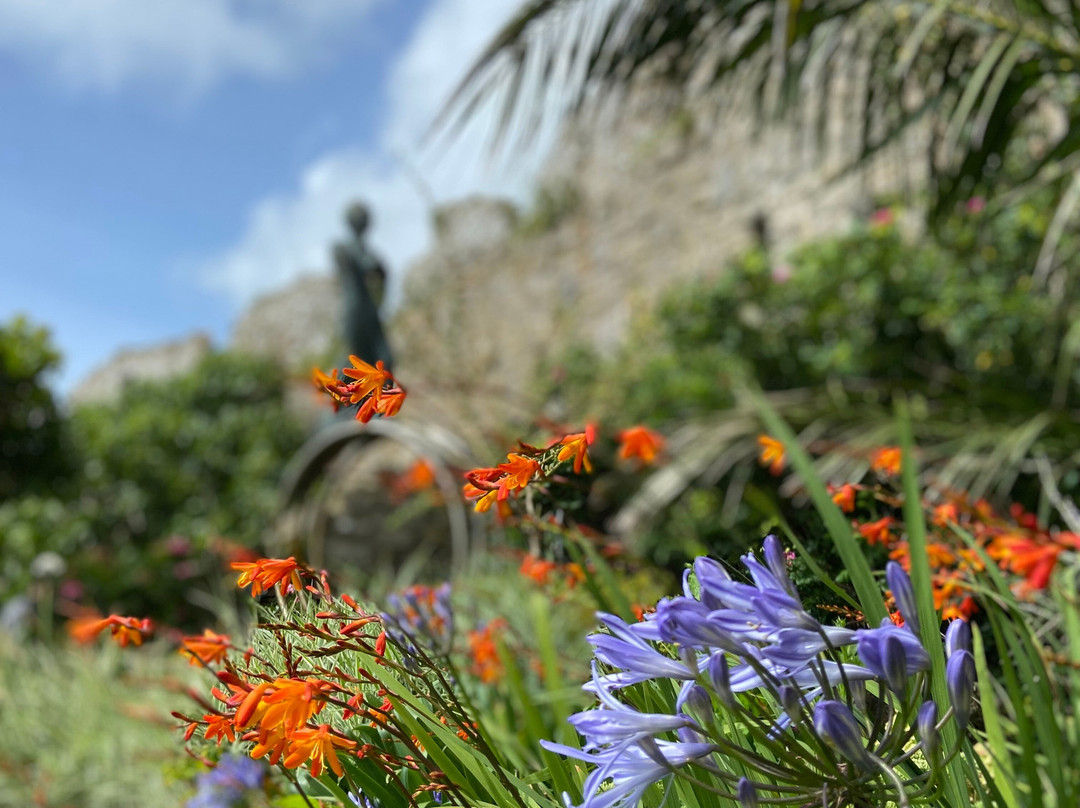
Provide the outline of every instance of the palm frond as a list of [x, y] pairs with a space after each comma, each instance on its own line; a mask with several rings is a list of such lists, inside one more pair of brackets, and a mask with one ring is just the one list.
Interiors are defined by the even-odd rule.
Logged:
[[927, 151], [933, 218], [950, 213], [958, 202], [978, 193], [990, 197], [1044, 177], [1080, 148], [1080, 104], [1080, 12], [1073, 0], [939, 0], [930, 3], [907, 0], [532, 0], [504, 27], [462, 80], [436, 120], [433, 131], [452, 133], [488, 102], [500, 105], [493, 149], [526, 147], [545, 116], [583, 113], [624, 95], [640, 79], [664, 82], [686, 96], [737, 84], [762, 116], [790, 114], [826, 142], [825, 131], [835, 132], [851, 165], [862, 164], [918, 121], [929, 132]]

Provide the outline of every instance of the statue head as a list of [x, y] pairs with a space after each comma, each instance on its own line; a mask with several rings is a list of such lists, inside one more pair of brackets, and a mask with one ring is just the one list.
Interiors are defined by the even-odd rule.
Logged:
[[366, 205], [362, 203], [354, 203], [348, 207], [346, 214], [346, 219], [350, 227], [355, 235], [360, 236], [366, 231], [370, 221], [370, 216]]

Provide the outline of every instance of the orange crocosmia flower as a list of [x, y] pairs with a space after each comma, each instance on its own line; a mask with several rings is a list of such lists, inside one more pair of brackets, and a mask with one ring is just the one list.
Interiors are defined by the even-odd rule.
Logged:
[[931, 517], [932, 524], [939, 527], [946, 527], [951, 524], [955, 524], [959, 522], [959, 511], [958, 506], [954, 503], [944, 503], [934, 507]]
[[467, 481], [463, 488], [463, 495], [466, 500], [476, 500], [475, 509], [479, 512], [486, 512], [493, 504], [499, 488], [498, 480], [504, 472], [497, 468], [481, 468], [469, 471], [464, 474]]
[[664, 438], [658, 433], [642, 425], [637, 425], [621, 431], [618, 436], [620, 443], [618, 457], [623, 460], [637, 458], [645, 465], [651, 464], [662, 450], [665, 444]]
[[212, 740], [217, 739], [219, 746], [224, 739], [235, 742], [236, 738], [235, 727], [231, 717], [217, 714], [207, 714], [202, 717], [207, 723], [204, 733], [204, 737], [208, 740]]
[[997, 561], [1001, 567], [1024, 577], [1024, 584], [1027, 589], [1040, 590], [1046, 587], [1060, 554], [1065, 548], [1060, 545], [1016, 535], [1006, 534], [995, 539], [988, 548], [988, 554]]
[[869, 544], [881, 544], [884, 546], [890, 546], [892, 538], [890, 532], [890, 528], [895, 520], [891, 516], [886, 516], [876, 521], [856, 526], [858, 531]]
[[491, 490], [493, 491], [481, 492], [481, 496], [477, 500], [474, 507], [477, 512], [484, 513], [488, 511], [496, 501], [498, 494], [498, 490]]
[[209, 629], [205, 629], [202, 635], [186, 636], [182, 638], [179, 653], [188, 658], [190, 665], [204, 664], [208, 666], [225, 661], [228, 651], [232, 646], [228, 636], [215, 633]]
[[573, 472], [580, 475], [583, 466], [587, 473], [591, 473], [593, 469], [592, 464], [587, 454], [587, 448], [591, 441], [586, 432], [565, 435], [560, 442], [563, 448], [558, 452], [557, 459], [561, 462], [573, 457]]
[[288, 734], [304, 725], [325, 707], [327, 696], [336, 688], [329, 682], [317, 679], [278, 679], [273, 682], [274, 691], [262, 697], [263, 704], [269, 705], [260, 720], [260, 727], [268, 730], [281, 725]]
[[381, 359], [373, 366], [353, 354], [349, 358], [353, 367], [343, 369], [343, 375], [356, 381], [348, 386], [351, 394], [350, 402], [354, 404], [370, 394], [375, 398], [379, 398], [385, 384], [392, 381], [392, 375], [385, 367]]
[[960, 618], [969, 619], [976, 609], [975, 601], [969, 594], [958, 573], [954, 571], [944, 574], [935, 575], [932, 580], [932, 592], [935, 610], [941, 611], [943, 621]]
[[407, 393], [404, 389], [398, 388], [398, 389], [386, 391], [380, 396], [376, 405], [376, 412], [386, 417], [392, 417], [400, 411], [406, 397]]
[[832, 500], [844, 513], [850, 513], [855, 510], [856, 488], [850, 484], [845, 484], [832, 492]]
[[242, 572], [237, 582], [240, 589], [252, 584], [251, 594], [254, 598], [278, 584], [282, 595], [286, 594], [286, 584], [292, 584], [294, 591], [300, 591], [303, 587], [299, 572], [305, 568], [292, 557], [286, 559], [260, 559], [254, 562], [233, 562], [230, 568]]
[[[266, 710], [268, 706], [261, 701], [268, 691], [272, 692], [272, 682], [261, 682], [245, 695], [236, 710], [234, 717], [234, 722], [237, 728], [244, 729], [259, 721]], [[229, 699], [230, 703], [236, 699]]]
[[398, 500], [402, 500], [412, 494], [427, 490], [435, 486], [436, 480], [433, 467], [423, 458], [419, 458], [404, 472], [394, 478], [391, 487], [391, 495]]
[[111, 615], [105, 618], [94, 615], [75, 619], [68, 624], [69, 635], [77, 642], [84, 644], [92, 642], [97, 635], [106, 628], [110, 629], [112, 637], [116, 643], [122, 647], [130, 645], [140, 646], [145, 639], [153, 636], [153, 625], [150, 619]]
[[472, 671], [485, 683], [490, 683], [496, 681], [502, 673], [502, 666], [498, 657], [497, 648], [494, 637], [496, 631], [500, 630], [505, 624], [502, 620], [493, 620], [482, 629], [470, 632], [468, 637], [469, 649], [473, 660]]
[[931, 569], [951, 568], [956, 565], [958, 559], [952, 548], [948, 545], [940, 542], [931, 542], [926, 544], [926, 552]]
[[758, 436], [757, 441], [761, 448], [760, 461], [763, 465], [768, 465], [770, 473], [775, 476], [780, 474], [784, 467], [785, 463], [785, 454], [783, 444], [768, 435], [763, 434]]
[[512, 492], [523, 489], [533, 478], [540, 469], [540, 465], [535, 459], [511, 452], [506, 463], [499, 464], [498, 468], [505, 474], [499, 481], [499, 490], [498, 499], [503, 500]]
[[340, 383], [338, 376], [338, 371], [335, 367], [329, 376], [317, 367], [313, 367], [311, 375], [311, 380], [314, 386], [320, 391], [334, 393], [335, 389]]
[[871, 457], [871, 469], [886, 475], [895, 476], [900, 473], [901, 463], [901, 450], [897, 447], [884, 447], [875, 451]]
[[556, 563], [536, 557], [532, 555], [527, 555], [523, 560], [519, 570], [521, 574], [540, 585], [545, 585], [548, 581], [552, 572], [559, 567]]
[[307, 728], [299, 729], [290, 736], [284, 762], [286, 768], [295, 769], [307, 761], [311, 761], [310, 770], [313, 777], [317, 777], [322, 773], [324, 760], [328, 763], [331, 770], [339, 777], [343, 776], [343, 769], [337, 755], [337, 748], [352, 749], [356, 747], [356, 742], [333, 733], [328, 724], [322, 724], [317, 729]]
[[276, 766], [287, 748], [289, 740], [283, 729], [276, 728], [272, 730], [265, 730], [245, 736], [246, 739], [255, 739], [256, 743], [249, 752], [250, 758], [259, 759], [269, 754], [269, 762], [271, 766]]
[[347, 701], [348, 707], [343, 710], [342, 716], [343, 720], [347, 720], [355, 715], [361, 715], [365, 713], [364, 702], [364, 696], [362, 692], [357, 692]]

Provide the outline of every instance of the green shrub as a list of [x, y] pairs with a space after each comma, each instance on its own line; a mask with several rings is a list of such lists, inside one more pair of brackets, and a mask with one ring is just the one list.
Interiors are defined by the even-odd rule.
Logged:
[[275, 512], [280, 471], [303, 440], [303, 430], [284, 408], [282, 371], [270, 363], [223, 353], [206, 358], [192, 373], [163, 382], [130, 384], [116, 403], [79, 407], [68, 422], [77, 472], [72, 481], [72, 493], [29, 495], [0, 505], [0, 590], [11, 596], [34, 587], [33, 561], [49, 550], [64, 559], [66, 566], [56, 593], [71, 593], [106, 610], [150, 616], [178, 626], [190, 623], [199, 615], [191, 594], [219, 578], [222, 565], [239, 547], [256, 545]]
[[69, 471], [65, 449], [63, 426], [52, 394], [46, 383], [48, 376], [60, 364], [60, 355], [53, 345], [48, 330], [30, 323], [25, 317], [17, 316], [5, 324], [0, 324], [0, 501], [26, 493], [46, 491], [57, 484]]
[[[705, 549], [733, 556], [773, 526], [777, 481], [754, 461], [758, 428], [753, 413], [739, 407], [733, 392], [741, 380], [752, 376], [768, 392], [798, 430], [809, 428], [820, 441], [855, 449], [828, 462], [856, 464], [874, 443], [891, 442], [891, 400], [899, 390], [917, 404], [917, 428], [929, 467], [938, 473], [951, 461], [971, 455], [970, 469], [978, 470], [976, 496], [995, 492], [1037, 510], [1041, 493], [1032, 458], [1044, 453], [1052, 463], [1063, 491], [1080, 484], [1073, 455], [1080, 433], [1067, 408], [1079, 401], [1080, 373], [1074, 359], [1078, 333], [1069, 333], [1080, 311], [1068, 285], [1033, 283], [1033, 270], [1047, 225], [1046, 214], [1033, 204], [988, 221], [976, 212], [958, 216], [936, 238], [908, 239], [891, 223], [891, 213], [842, 237], [821, 240], [793, 252], [786, 264], [773, 264], [762, 251], [749, 252], [716, 277], [676, 287], [640, 324], [616, 358], [602, 363], [588, 348], [569, 351], [554, 376], [567, 411], [587, 414], [603, 423], [644, 421], [667, 432], [689, 420], [725, 426], [731, 434], [724, 450], [740, 457], [731, 470], [700, 483], [712, 492], [691, 493], [673, 503], [642, 529], [641, 539], [657, 559], [669, 563]], [[1063, 273], [1075, 270], [1074, 239], [1062, 244]], [[977, 474], [953, 477], [953, 484], [968, 487]], [[825, 475], [843, 476], [835, 464]]]

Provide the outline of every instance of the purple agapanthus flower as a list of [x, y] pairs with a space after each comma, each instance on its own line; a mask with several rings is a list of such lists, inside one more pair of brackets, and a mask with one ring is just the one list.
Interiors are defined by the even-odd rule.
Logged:
[[398, 647], [408, 650], [414, 643], [438, 653], [445, 653], [450, 649], [453, 633], [453, 614], [450, 601], [451, 590], [448, 582], [434, 588], [419, 586], [409, 587], [400, 593], [389, 595], [386, 600], [387, 610], [383, 617], [387, 632]]
[[692, 720], [681, 714], [660, 714], [642, 713], [614, 698], [600, 682], [594, 662], [593, 669], [594, 688], [601, 702], [602, 708], [589, 710], [572, 715], [568, 720], [585, 740], [584, 748], [588, 751], [610, 745], [621, 745], [665, 732], [695, 725]]
[[[649, 787], [672, 776], [675, 770], [695, 761], [705, 758], [716, 749], [712, 744], [655, 741], [647, 752], [641, 743], [629, 743], [592, 751], [585, 751], [541, 739], [541, 745], [547, 750], [597, 766], [587, 777], [583, 787], [584, 799], [580, 806], [573, 806], [568, 797], [564, 795], [567, 808], [618, 808], [637, 805]], [[611, 786], [604, 790], [600, 788], [609, 781]]]
[[[632, 625], [610, 614], [597, 615], [608, 631], [590, 636], [596, 660], [614, 671], [602, 675], [594, 663], [592, 680], [584, 687], [598, 695], [600, 706], [569, 719], [584, 739], [582, 750], [545, 742], [546, 749], [596, 765], [586, 781], [582, 806], [567, 808], [632, 808], [655, 782], [666, 779], [689, 762], [715, 770], [711, 753], [728, 740], [715, 734], [714, 708], [731, 712], [735, 717], [766, 704], [775, 706], [769, 737], [775, 740], [795, 727], [834, 747], [844, 757], [866, 769], [889, 764], [871, 752], [863, 730], [874, 722], [866, 717], [866, 681], [882, 682], [898, 696], [897, 708], [902, 714], [913, 703], [906, 698], [913, 675], [930, 669], [930, 657], [913, 628], [916, 603], [909, 578], [897, 564], [888, 567], [888, 583], [909, 625], [900, 628], [886, 619], [879, 628], [855, 630], [821, 624], [806, 611], [787, 573], [787, 557], [776, 537], [767, 537], [763, 563], [750, 553], [741, 558], [752, 583], [735, 581], [715, 560], [699, 557], [683, 580], [683, 595], [662, 600], [650, 619]], [[962, 728], [972, 699], [973, 668], [965, 624], [949, 627], [948, 690]], [[612, 695], [618, 688], [660, 678], [681, 685], [672, 713], [642, 712]], [[927, 750], [935, 746], [936, 707], [932, 702], [895, 724], [897, 733], [915, 729]], [[757, 792], [742, 786], [736, 796], [743, 805], [755, 804]], [[836, 652], [854, 644], [860, 665]], [[765, 698], [739, 699], [736, 694], [760, 691]], [[872, 745], [875, 750], [891, 748], [881, 737]]]
[[197, 792], [186, 804], [186, 808], [229, 808], [244, 799], [246, 792], [260, 788], [266, 773], [266, 765], [247, 756], [235, 755], [224, 755], [213, 769], [200, 775], [196, 780]]
[[692, 680], [695, 675], [686, 664], [662, 654], [629, 625], [615, 615], [601, 613], [597, 616], [611, 634], [591, 634], [587, 639], [595, 647], [595, 655], [598, 660], [614, 668], [622, 669], [622, 673], [601, 677], [602, 685], [622, 687], [655, 678], [670, 678], [678, 680]]

